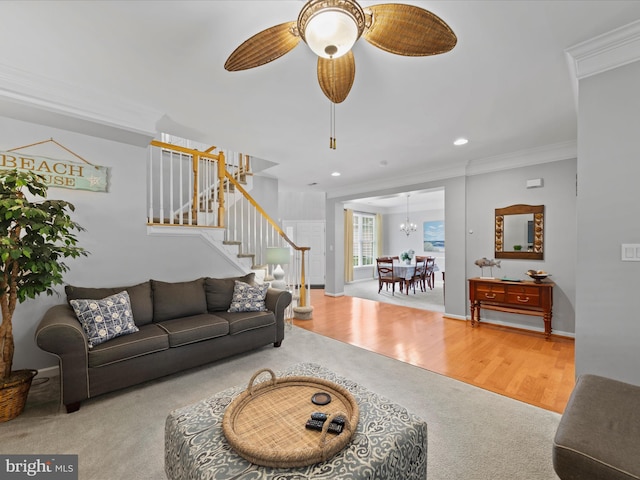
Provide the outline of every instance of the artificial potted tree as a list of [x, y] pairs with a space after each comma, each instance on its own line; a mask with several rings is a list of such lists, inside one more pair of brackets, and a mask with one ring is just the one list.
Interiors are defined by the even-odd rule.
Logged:
[[[75, 233], [84, 229], [70, 218], [69, 212], [74, 210], [74, 206], [67, 201], [46, 199], [47, 187], [43, 177], [32, 172], [14, 170], [0, 171], [0, 227], [2, 231], [0, 238], [0, 306], [2, 318], [0, 325], [0, 423], [10, 420], [21, 414], [36, 370], [12, 370], [14, 347], [12, 324], [13, 315], [17, 304], [46, 292], [47, 296], [54, 293], [52, 286], [62, 283], [62, 275], [69, 269], [63, 260], [68, 257], [75, 258], [88, 253], [78, 245]], [[42, 201], [28, 200], [27, 191], [33, 198], [41, 197]]]

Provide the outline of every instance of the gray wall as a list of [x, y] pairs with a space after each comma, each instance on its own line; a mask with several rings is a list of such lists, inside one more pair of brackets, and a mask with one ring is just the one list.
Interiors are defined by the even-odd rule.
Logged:
[[[444, 220], [444, 209], [416, 211], [410, 211], [409, 217], [411, 222], [416, 223], [418, 227], [416, 231], [408, 236], [399, 230], [399, 226], [406, 221], [406, 210], [402, 213], [391, 213], [384, 216], [383, 220], [386, 227], [384, 233], [384, 246], [385, 254], [394, 255], [398, 255], [402, 252], [411, 249], [415, 251], [417, 255], [427, 255], [436, 257], [439, 268], [444, 270], [444, 252], [425, 252], [423, 246], [423, 222], [427, 221]], [[414, 208], [420, 208], [417, 204]]]
[[[88, 286], [127, 286], [152, 278], [167, 281], [182, 281], [204, 276], [229, 276], [241, 272], [219, 257], [215, 249], [198, 236], [148, 236], [146, 227], [147, 203], [146, 173], [148, 153], [147, 149], [0, 117], [0, 149], [5, 150], [43, 140], [53, 138], [94, 164], [110, 167], [109, 193], [100, 193], [54, 188], [49, 189], [49, 198], [68, 200], [77, 208], [71, 217], [86, 229], [79, 237], [80, 245], [92, 253], [88, 257], [65, 262], [71, 267], [64, 280], [70, 284]], [[66, 301], [63, 285], [57, 289], [61, 296], [41, 296], [18, 305], [14, 317], [14, 330], [16, 345], [14, 368], [42, 368], [57, 365], [57, 358], [38, 350], [33, 338], [35, 327], [49, 306]], [[42, 155], [74, 161], [80, 161], [52, 143], [21, 151], [26, 154]], [[277, 217], [277, 186], [257, 194], [261, 202], [272, 198], [272, 204], [261, 204]]]
[[271, 178], [258, 176], [254, 176], [253, 178], [251, 190], [249, 193], [256, 201], [274, 221], [278, 222], [279, 211], [278, 206], [278, 180]]
[[[494, 231], [495, 209], [517, 204], [545, 205], [544, 234], [544, 260], [501, 259], [500, 268], [493, 268], [493, 277], [529, 279], [525, 273], [528, 269], [544, 270], [552, 274], [549, 279], [555, 283], [552, 327], [555, 333], [574, 335], [575, 329], [575, 269], [576, 255], [575, 248], [577, 236], [576, 219], [576, 159], [561, 161], [471, 176], [467, 177], [467, 277], [481, 276], [481, 270], [473, 263], [481, 257], [494, 258]], [[535, 330], [544, 331], [542, 318], [482, 310], [482, 318], [496, 322]], [[543, 177], [543, 187], [526, 189], [526, 180]]]
[[302, 192], [286, 190], [279, 192], [278, 196], [279, 200], [278, 207], [282, 220], [298, 221], [303, 220], [307, 221], [318, 220], [324, 221], [326, 217], [325, 208], [325, 192]]
[[640, 82], [640, 61], [581, 80], [579, 87], [578, 157], [578, 219], [576, 313], [576, 370], [578, 374], [593, 373], [608, 376], [640, 385], [640, 322], [638, 318], [638, 301], [640, 270], [640, 262], [621, 262], [621, 243], [640, 243], [640, 193], [638, 180], [640, 176], [640, 147], [638, 143], [640, 104], [638, 89]]

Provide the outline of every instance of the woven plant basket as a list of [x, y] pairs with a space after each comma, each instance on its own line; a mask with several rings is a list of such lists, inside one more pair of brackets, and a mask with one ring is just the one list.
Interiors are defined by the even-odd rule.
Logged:
[[37, 372], [36, 370], [17, 370], [12, 372], [7, 381], [0, 381], [0, 422], [7, 422], [17, 417], [23, 412], [26, 402], [29, 390], [33, 379]]
[[[292, 468], [310, 465], [328, 460], [339, 452], [350, 442], [358, 423], [359, 409], [353, 395], [343, 387], [324, 379], [302, 376], [276, 377], [272, 370], [264, 369], [256, 372], [250, 380], [248, 389], [235, 398], [227, 408], [223, 420], [223, 432], [229, 444], [240, 456], [257, 465], [278, 468]], [[311, 414], [317, 410], [328, 415], [322, 431], [309, 430], [304, 427]], [[327, 432], [330, 423], [337, 415], [346, 419], [343, 431], [337, 435]], [[318, 393], [330, 394], [331, 402], [325, 405], [312, 404], [311, 398]], [[263, 371], [271, 374], [271, 380], [254, 385], [256, 379]]]

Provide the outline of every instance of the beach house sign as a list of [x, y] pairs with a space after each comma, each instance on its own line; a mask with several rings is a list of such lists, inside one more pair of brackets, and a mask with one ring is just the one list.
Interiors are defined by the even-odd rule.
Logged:
[[101, 192], [107, 192], [108, 168], [89, 164], [32, 155], [25, 155], [14, 152], [0, 151], [0, 170], [10, 170], [15, 169], [33, 172], [42, 176], [48, 186], [54, 187]]

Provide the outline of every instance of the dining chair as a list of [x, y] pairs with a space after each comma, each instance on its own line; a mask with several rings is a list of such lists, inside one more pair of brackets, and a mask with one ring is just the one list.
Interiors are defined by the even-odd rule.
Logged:
[[400, 291], [402, 292], [403, 279], [398, 276], [394, 273], [393, 265], [394, 257], [380, 257], [376, 259], [379, 288], [378, 293], [380, 293], [383, 285], [385, 285], [387, 292], [390, 284], [392, 288], [392, 295], [395, 295], [395, 286], [397, 282], [400, 287]]
[[426, 271], [426, 257], [416, 256], [416, 264], [414, 273], [410, 281], [410, 285], [413, 289], [414, 295], [416, 292], [416, 284], [418, 284], [423, 293], [426, 289], [425, 285]]
[[415, 260], [416, 258], [416, 265], [423, 263], [424, 267], [420, 272], [420, 277], [417, 281], [422, 291], [426, 291], [427, 281], [428, 270], [427, 269], [428, 265], [427, 264], [427, 260], [433, 257], [424, 256], [420, 256], [416, 255]]
[[426, 260], [426, 282], [430, 289], [434, 289], [435, 275], [435, 257], [428, 256]]

